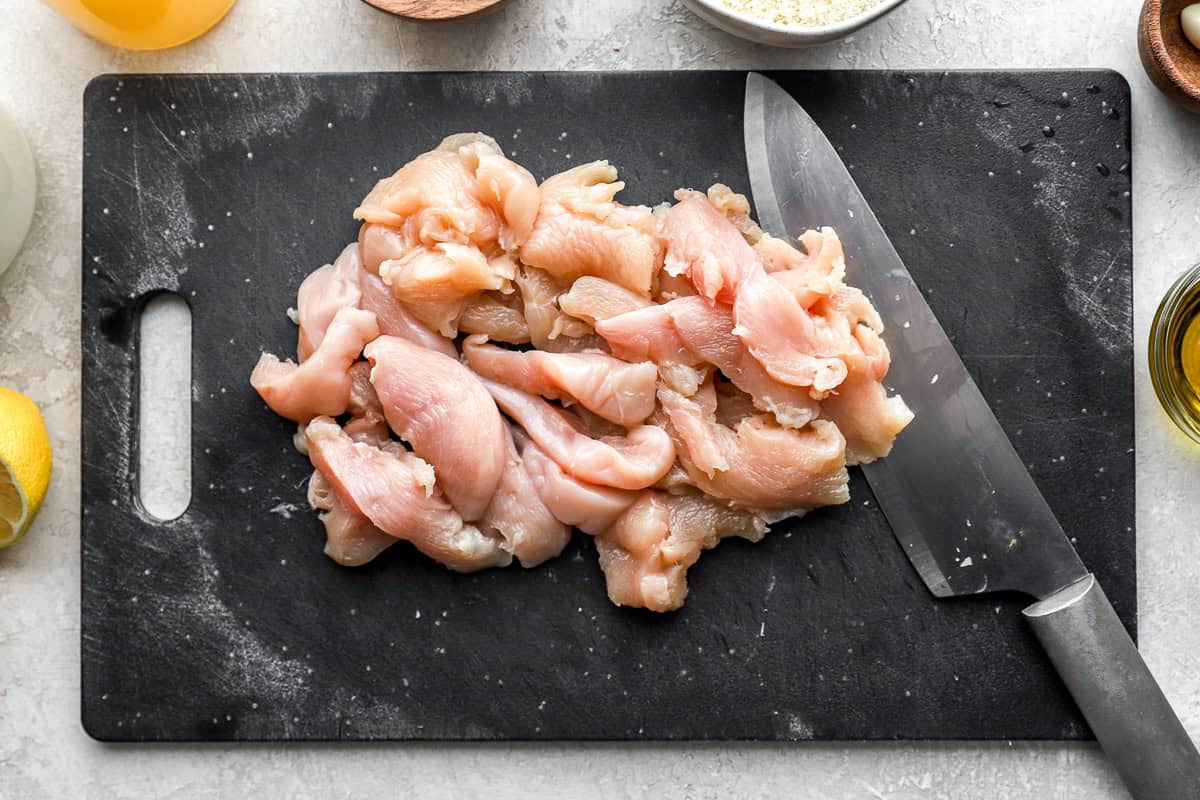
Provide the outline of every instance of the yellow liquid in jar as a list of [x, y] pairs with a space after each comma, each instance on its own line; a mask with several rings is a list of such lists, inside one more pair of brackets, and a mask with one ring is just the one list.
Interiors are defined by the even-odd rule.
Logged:
[[1156, 393], [1165, 411], [1181, 429], [1195, 440], [1200, 442], [1200, 265], [1180, 278], [1167, 294], [1159, 308], [1152, 325], [1149, 356], [1151, 376]]
[[1191, 389], [1189, 400], [1193, 417], [1200, 421], [1200, 297], [1195, 297], [1190, 312], [1190, 317], [1183, 324], [1183, 334], [1180, 340], [1178, 361], [1183, 378]]
[[235, 0], [42, 0], [45, 4], [62, 15], [84, 32], [101, 41], [117, 47], [138, 50], [164, 49], [182, 44], [203, 34], [219, 22], [234, 4]]

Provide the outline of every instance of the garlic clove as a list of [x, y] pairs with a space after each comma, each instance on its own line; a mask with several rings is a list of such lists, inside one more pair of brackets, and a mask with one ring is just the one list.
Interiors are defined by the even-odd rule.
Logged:
[[1181, 22], [1184, 34], [1186, 37], [1195, 47], [1200, 48], [1200, 3], [1195, 3], [1183, 9], [1181, 16]]

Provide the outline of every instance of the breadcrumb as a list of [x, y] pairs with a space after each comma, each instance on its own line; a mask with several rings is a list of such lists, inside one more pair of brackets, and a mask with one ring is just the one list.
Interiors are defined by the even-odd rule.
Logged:
[[770, 23], [793, 27], [812, 27], [832, 24], [853, 18], [878, 5], [882, 0], [724, 0], [725, 5], [734, 10]]

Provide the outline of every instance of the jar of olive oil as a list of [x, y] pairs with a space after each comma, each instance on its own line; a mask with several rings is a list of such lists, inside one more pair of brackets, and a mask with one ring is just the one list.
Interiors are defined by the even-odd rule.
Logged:
[[200, 36], [218, 23], [234, 4], [235, 0], [42, 0], [47, 5], [61, 14], [86, 33], [99, 40], [117, 47], [138, 50], [155, 50], [177, 46]]
[[1154, 389], [1163, 408], [1180, 429], [1200, 443], [1200, 264], [1180, 277], [1167, 293], [1157, 311], [1151, 327], [1149, 354], [1149, 367]]

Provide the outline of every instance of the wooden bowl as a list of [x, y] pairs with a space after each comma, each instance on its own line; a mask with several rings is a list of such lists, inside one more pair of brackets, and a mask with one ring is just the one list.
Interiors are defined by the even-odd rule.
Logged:
[[1138, 46], [1143, 65], [1149, 77], [1163, 92], [1193, 112], [1200, 113], [1200, 51], [1184, 35], [1180, 18], [1182, 10], [1197, 0], [1146, 0], [1141, 13], [1138, 30]]
[[392, 14], [409, 19], [425, 21], [444, 21], [471, 18], [484, 15], [498, 10], [510, 0], [363, 0], [370, 5]]

